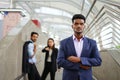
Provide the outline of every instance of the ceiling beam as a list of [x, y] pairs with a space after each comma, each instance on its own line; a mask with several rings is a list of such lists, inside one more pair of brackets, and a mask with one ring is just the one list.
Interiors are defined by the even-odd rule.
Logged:
[[53, 24], [60, 25], [64, 25], [71, 26], [71, 24], [61, 22], [57, 22], [51, 21], [52, 22], [48, 21], [42, 21], [42, 24], [47, 24], [45, 23], [49, 24]]
[[59, 2], [68, 4], [75, 7], [80, 10], [80, 6], [81, 8], [80, 4], [78, 4], [71, 0], [67, 1], [68, 0], [17, 0], [14, 2]]
[[22, 3], [16, 3], [23, 8], [27, 13], [28, 11], [28, 14], [32, 14], [32, 12], [31, 12], [25, 7], [24, 7]]
[[98, 0], [96, 1], [100, 1], [100, 2], [108, 4], [114, 6], [118, 6], [116, 7], [120, 8], [120, 1], [118, 0], [119, 1], [115, 0], [108, 0], [110, 1], [106, 0]]
[[34, 9], [30, 6], [28, 2], [25, 2], [25, 3], [30, 9], [33, 15], [34, 13], [35, 15], [35, 13]]
[[39, 19], [42, 18], [42, 19], [45, 18], [43, 19], [48, 18], [59, 18], [60, 19], [67, 20], [71, 21], [71, 18], [64, 16], [56, 15], [44, 14], [38, 14]]
[[39, 4], [35, 4], [35, 6], [33, 5], [31, 5], [31, 7], [38, 8], [43, 7], [47, 7], [56, 9], [61, 10], [67, 12], [72, 15], [75, 13], [68, 10], [65, 10], [65, 9], [61, 7], [62, 8], [55, 7], [57, 6], [52, 6], [40, 4], [39, 6]]

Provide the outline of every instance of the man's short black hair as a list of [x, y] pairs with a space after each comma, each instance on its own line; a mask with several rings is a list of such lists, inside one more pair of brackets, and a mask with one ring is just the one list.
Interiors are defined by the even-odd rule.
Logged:
[[85, 23], [86, 19], [85, 18], [82, 14], [76, 14], [74, 15], [73, 15], [72, 19], [72, 23], [73, 23], [75, 19], [83, 19]]
[[31, 32], [31, 36], [33, 36], [35, 34], [39, 36], [40, 35], [36, 32]]

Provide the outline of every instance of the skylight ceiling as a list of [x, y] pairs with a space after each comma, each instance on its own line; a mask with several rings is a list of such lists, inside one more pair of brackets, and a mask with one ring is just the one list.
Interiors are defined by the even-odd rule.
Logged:
[[[13, 8], [16, 7], [24, 9], [29, 14], [31, 19], [38, 19], [41, 23], [41, 27], [48, 28], [48, 27], [51, 28], [46, 31], [50, 32], [48, 31], [51, 30], [49, 31], [53, 33], [51, 34], [56, 34], [56, 31], [60, 31], [58, 35], [62, 35], [60, 37], [64, 36], [64, 33], [67, 37], [67, 31], [68, 33], [72, 33], [71, 25], [71, 21], [72, 15], [77, 13], [81, 13], [87, 18], [86, 22], [88, 27], [91, 23], [96, 17], [98, 13], [104, 5], [111, 4], [109, 5], [113, 4], [113, 1], [117, 6], [120, 2], [120, 0], [13, 0], [11, 1], [13, 1]], [[10, 2], [11, 0], [4, 0], [0, 0], [0, 9], [1, 8], [6, 7], [4, 8], [9, 8], [12, 3]], [[114, 9], [119, 11], [119, 8], [114, 7], [116, 8]], [[54, 31], [52, 28], [53, 28], [53, 25], [57, 27], [54, 27]], [[63, 25], [67, 25], [65, 26], [63, 28]], [[69, 28], [68, 30], [68, 26], [70, 26]], [[3, 2], [2, 4], [1, 1]]]
[[71, 19], [72, 15], [67, 12], [57, 9], [53, 8], [45, 7], [41, 7], [36, 9], [35, 8], [35, 12], [39, 14], [39, 13], [46, 14], [57, 15], [61, 16], [70, 17]]

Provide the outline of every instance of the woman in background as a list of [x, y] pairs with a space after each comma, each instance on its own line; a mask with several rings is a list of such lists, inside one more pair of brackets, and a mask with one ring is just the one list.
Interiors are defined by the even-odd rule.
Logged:
[[57, 71], [56, 58], [57, 60], [58, 49], [56, 48], [55, 47], [54, 39], [50, 38], [49, 38], [47, 42], [47, 46], [41, 51], [44, 52], [45, 52], [45, 60], [44, 69], [42, 75], [42, 80], [45, 80], [49, 72], [50, 72], [50, 76], [51, 80], [55, 80], [55, 72]]

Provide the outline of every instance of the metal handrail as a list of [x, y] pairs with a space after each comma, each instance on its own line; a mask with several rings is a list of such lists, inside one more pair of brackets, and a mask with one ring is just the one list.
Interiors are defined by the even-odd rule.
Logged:
[[25, 78], [25, 74], [21, 73], [23, 74], [20, 75], [16, 78], [13, 80], [21, 80], [19, 79], [24, 78], [24, 80], [25, 80], [24, 76]]

